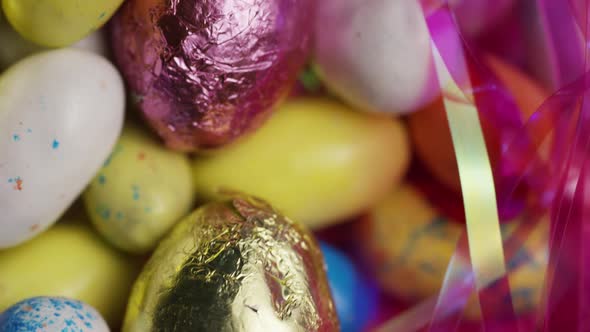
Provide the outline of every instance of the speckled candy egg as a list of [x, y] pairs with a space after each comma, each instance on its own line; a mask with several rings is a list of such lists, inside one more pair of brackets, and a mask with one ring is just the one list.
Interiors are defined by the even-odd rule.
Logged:
[[14, 65], [0, 76], [0, 212], [0, 248], [15, 246], [35, 236], [53, 224], [86, 187], [108, 156], [120, 133], [124, 117], [125, 95], [123, 82], [117, 70], [103, 57], [88, 52], [72, 49], [61, 49], [41, 53], [28, 57]]
[[[461, 225], [440, 215], [419, 191], [413, 186], [405, 184], [372, 209], [362, 223], [360, 232], [361, 248], [383, 290], [407, 301], [421, 301], [437, 294], [444, 280], [446, 270], [462, 232]], [[531, 313], [540, 302], [548, 258], [548, 231], [547, 222], [534, 228], [513, 257], [507, 262], [512, 301], [516, 314]], [[480, 319], [481, 315], [474, 292], [465, 308], [465, 316], [470, 319]], [[504, 240], [513, 233], [518, 223], [515, 221], [502, 226]], [[508, 298], [500, 297], [494, 314], [499, 317], [505, 313], [503, 309]], [[458, 268], [467, 270], [468, 266], [463, 256], [459, 255], [457, 259]]]
[[409, 164], [410, 153], [406, 129], [401, 121], [373, 114], [358, 112], [339, 102], [325, 98], [299, 98], [284, 103], [264, 126], [251, 135], [236, 143], [218, 150], [213, 154], [196, 158], [193, 164], [195, 188], [200, 199], [213, 199], [219, 197], [221, 190], [228, 189], [253, 194], [268, 201], [290, 217], [301, 222], [314, 229], [325, 227], [361, 213], [380, 200], [399, 183]]
[[97, 230], [111, 243], [121, 249], [136, 253], [144, 253], [154, 248], [161, 237], [182, 217], [188, 213], [192, 205], [194, 196], [190, 163], [187, 156], [167, 149], [148, 133], [132, 125], [126, 126], [114, 150], [84, 194], [84, 199], [88, 214]]
[[227, 143], [263, 122], [274, 104], [287, 94], [306, 58], [314, 0], [219, 0], [207, 1], [185, 0], [131, 0], [126, 2], [114, 19], [112, 28], [115, 57], [146, 119], [171, 148], [182, 150], [194, 150], [205, 147], [214, 147]]
[[89, 225], [79, 225], [90, 223], [86, 220], [64, 220], [36, 238], [14, 248], [0, 250], [0, 311], [4, 310], [19, 301], [36, 296], [64, 296], [78, 299], [95, 307], [109, 323], [116, 327], [120, 324], [131, 286], [139, 271], [139, 265], [137, 259], [125, 255], [118, 251], [100, 238]]
[[90, 306], [77, 300], [59, 297], [36, 297], [24, 300], [16, 304], [9, 308], [4, 312], [0, 314], [0, 331], [5, 332], [31, 332], [58, 331], [67, 332], [71, 331], [84, 332], [108, 332], [110, 331], [106, 323], [97, 311]]

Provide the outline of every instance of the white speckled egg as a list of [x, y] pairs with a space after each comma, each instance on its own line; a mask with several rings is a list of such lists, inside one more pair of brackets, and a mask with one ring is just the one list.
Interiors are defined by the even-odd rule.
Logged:
[[125, 94], [122, 79], [112, 64], [102, 57], [88, 52], [72, 49], [62, 49], [44, 52], [28, 57], [9, 68], [0, 78], [0, 212], [0, 248], [11, 247], [28, 240], [54, 223], [83, 190], [107, 158], [121, 131], [124, 116]]
[[80, 332], [108, 332], [109, 328], [104, 320], [96, 310], [90, 306], [82, 302], [71, 299], [59, 297], [34, 297], [19, 302], [0, 314], [0, 331], [5, 332], [31, 332], [54, 331], [71, 332], [75, 331]]

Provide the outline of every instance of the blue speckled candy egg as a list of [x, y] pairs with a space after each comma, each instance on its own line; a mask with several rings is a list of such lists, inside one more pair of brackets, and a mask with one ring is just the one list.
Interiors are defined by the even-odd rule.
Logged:
[[0, 314], [0, 332], [36, 332], [47, 331], [70, 332], [109, 332], [109, 328], [104, 320], [96, 310], [90, 306], [77, 300], [59, 297], [34, 297], [19, 302]]
[[367, 324], [376, 308], [376, 294], [374, 290], [361, 275], [355, 267], [351, 260], [343, 253], [337, 249], [321, 241], [320, 244], [327, 268], [327, 274], [329, 283], [337, 311], [341, 326], [341, 332], [357, 332], [362, 331], [363, 327]]

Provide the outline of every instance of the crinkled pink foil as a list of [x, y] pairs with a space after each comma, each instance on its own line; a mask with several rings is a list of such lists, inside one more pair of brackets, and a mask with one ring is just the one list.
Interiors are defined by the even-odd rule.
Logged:
[[213, 148], [230, 142], [263, 122], [277, 102], [287, 95], [306, 59], [314, 0], [128, 0], [114, 18], [112, 26], [112, 44], [116, 60], [142, 112], [149, 123], [171, 148], [184, 151], [193, 151], [203, 148]]

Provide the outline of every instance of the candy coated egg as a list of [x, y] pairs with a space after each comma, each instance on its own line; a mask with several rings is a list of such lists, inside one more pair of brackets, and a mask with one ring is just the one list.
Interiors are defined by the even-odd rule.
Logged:
[[82, 39], [107, 22], [124, 0], [88, 0], [82, 2], [78, 0], [2, 0], [2, 8], [8, 21], [23, 37], [37, 44], [48, 47], [61, 47], [70, 45]]
[[[29, 41], [20, 36], [10, 25], [3, 16], [0, 10], [0, 41], [2, 41], [2, 46], [0, 49], [0, 70], [4, 69], [15, 63], [19, 60], [32, 54], [47, 50], [47, 48], [40, 46]], [[83, 49], [106, 56], [108, 52], [105, 36], [103, 30], [98, 30], [72, 46], [73, 47]]]
[[323, 227], [362, 212], [384, 197], [399, 181], [408, 167], [409, 153], [408, 141], [405, 128], [400, 121], [368, 113], [357, 112], [338, 102], [320, 98], [302, 98], [289, 101], [280, 106], [270, 120], [257, 131], [243, 140], [217, 151], [213, 155], [197, 157], [193, 164], [195, 187], [199, 198], [210, 199], [218, 197], [220, 190], [227, 189], [250, 193], [267, 200], [290, 217], [314, 228]]
[[59, 223], [35, 239], [13, 248], [0, 250], [0, 312], [19, 301], [33, 296], [63, 296], [81, 300], [96, 308], [108, 322], [114, 326], [120, 323], [132, 284], [139, 271], [139, 264], [135, 260], [120, 253], [106, 243], [87, 226], [69, 222]]
[[[362, 249], [383, 290], [408, 301], [420, 301], [437, 294], [442, 285], [447, 267], [455, 250], [457, 242], [462, 232], [462, 226], [439, 215], [420, 193], [411, 185], [404, 185], [374, 207], [363, 221], [361, 236]], [[545, 224], [535, 228], [522, 246], [507, 264], [510, 270], [509, 279], [514, 308], [517, 314], [531, 312], [539, 303], [543, 287], [545, 271], [548, 257], [547, 248], [548, 230]], [[481, 317], [474, 293], [465, 307], [465, 316], [470, 319], [477, 319]], [[502, 229], [504, 239], [513, 232], [517, 224], [513, 222]], [[502, 298], [496, 314], [501, 315], [504, 305], [508, 299]], [[468, 270], [465, 260], [459, 255], [458, 263]]]
[[343, 253], [337, 249], [325, 243], [320, 244], [326, 265], [327, 271], [327, 275], [329, 283], [341, 326], [341, 332], [353, 332], [362, 331], [364, 326], [366, 325], [377, 305], [375, 294], [357, 270], [350, 259]]
[[191, 166], [187, 156], [164, 148], [154, 137], [134, 126], [128, 125], [124, 130], [114, 150], [83, 195], [88, 214], [97, 230], [112, 244], [121, 249], [136, 253], [144, 253], [154, 248], [159, 240], [178, 220], [189, 212], [193, 202], [193, 193]]
[[124, 108], [124, 88], [122, 80], [114, 67], [101, 56], [71, 48], [39, 53], [20, 61], [0, 76], [0, 172], [0, 210], [2, 214], [0, 221], [0, 248], [10, 247], [26, 241], [44, 230], [57, 220], [88, 184], [110, 152], [116, 141], [122, 127]]
[[[408, 122], [411, 136], [415, 148], [416, 154], [425, 165], [442, 183], [455, 190], [460, 192], [460, 184], [459, 177], [452, 140], [443, 103], [440, 100], [411, 115]], [[537, 84], [517, 69], [497, 58], [487, 56], [485, 61], [513, 96], [517, 105], [521, 111], [524, 120], [528, 119], [537, 109], [549, 95]], [[501, 148], [497, 131], [484, 118], [480, 117], [492, 166], [499, 161]]]
[[135, 284], [128, 305], [123, 332], [174, 331], [221, 331], [248, 332], [269, 331], [284, 332], [288, 331], [325, 332], [340, 331], [324, 269], [321, 252], [317, 243], [304, 227], [282, 216], [266, 203], [257, 199], [236, 195], [221, 201], [207, 204], [182, 220], [159, 245]]
[[105, 321], [95, 309], [88, 305], [77, 300], [60, 297], [34, 297], [22, 301], [12, 306], [2, 313], [0, 313], [0, 331], [7, 332], [32, 332], [53, 331], [104, 332], [110, 331]]
[[454, 8], [457, 20], [462, 32], [469, 37], [476, 37], [487, 29], [492, 27], [504, 18], [514, 6], [516, 0], [450, 0], [449, 4]]
[[410, 112], [429, 102], [438, 95], [438, 84], [436, 80], [430, 46], [430, 35], [419, 2], [415, 0], [324, 0], [317, 2], [318, 12], [316, 19], [314, 41], [314, 57], [315, 67], [329, 89], [351, 104], [361, 109], [397, 114]]
[[274, 104], [287, 95], [307, 57], [314, 0], [222, 0], [208, 1], [186, 0], [128, 0], [115, 17], [112, 28], [114, 54], [143, 114], [149, 123], [171, 148], [187, 151], [220, 146], [257, 127], [266, 119]]

